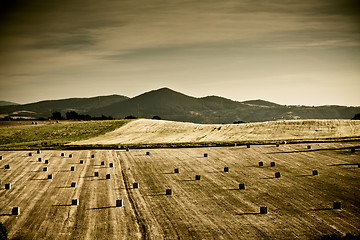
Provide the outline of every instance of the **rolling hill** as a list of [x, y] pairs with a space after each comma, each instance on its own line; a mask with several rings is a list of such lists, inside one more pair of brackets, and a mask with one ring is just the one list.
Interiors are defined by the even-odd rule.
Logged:
[[258, 122], [265, 121], [298, 119], [351, 119], [356, 113], [360, 112], [360, 107], [332, 106], [321, 106], [317, 107], [301, 106], [286, 106], [262, 100], [256, 100], [241, 102], [234, 101], [221, 97], [215, 96], [211, 96], [200, 98], [191, 97], [167, 88], [162, 88], [157, 90], [151, 91], [129, 99], [90, 111], [90, 115], [102, 115], [100, 114], [111, 115], [120, 118], [130, 115], [137, 116], [137, 106], [139, 106], [139, 117], [146, 118], [150, 118], [157, 115], [166, 120], [182, 121], [200, 123], [232, 123], [235, 121]]
[[0, 106], [16, 105], [18, 105], [18, 103], [11, 102], [9, 101], [0, 101]]
[[68, 144], [74, 146], [95, 145], [99, 146], [114, 145], [143, 146], [191, 146], [219, 144], [232, 144], [237, 143], [241, 144], [248, 143], [273, 143], [285, 141], [290, 142], [341, 140], [347, 139], [358, 140], [360, 137], [360, 121], [346, 120], [300, 120], [274, 121], [240, 124], [200, 124], [160, 120], [140, 119], [130, 122], [115, 130], [92, 138], [75, 142]]
[[253, 100], [241, 102], [235, 101], [217, 96], [210, 96], [199, 98], [192, 97], [179, 92], [174, 91], [168, 88], [162, 88], [160, 89], [147, 92], [132, 98], [116, 95], [95, 97], [91, 98], [77, 98], [43, 101], [35, 103], [13, 106], [0, 106], [0, 114], [13, 116], [48, 117], [55, 111], [59, 111], [63, 114], [68, 111], [73, 110], [81, 114], [88, 114], [92, 116], [99, 116], [104, 115], [122, 118], [131, 115], [143, 118], [151, 118], [156, 115], [167, 120], [192, 122], [199, 123], [232, 123], [237, 121], [254, 122], [281, 120], [308, 119], [350, 119], [360, 112], [360, 107], [334, 106], [320, 106], [316, 107], [306, 106], [290, 106], [282, 105], [262, 100]]
[[0, 114], [8, 114], [11, 116], [28, 117], [32, 117], [36, 118], [41, 117], [47, 118], [47, 117], [51, 116], [51, 113], [56, 111], [61, 112], [64, 116], [67, 111], [72, 110], [82, 114], [86, 114], [90, 111], [95, 108], [100, 108], [108, 105], [114, 103], [121, 102], [129, 97], [118, 95], [111, 95], [109, 96], [102, 96], [87, 98], [74, 98], [55, 100], [48, 100], [32, 103], [20, 105], [2, 106], [0, 108]]

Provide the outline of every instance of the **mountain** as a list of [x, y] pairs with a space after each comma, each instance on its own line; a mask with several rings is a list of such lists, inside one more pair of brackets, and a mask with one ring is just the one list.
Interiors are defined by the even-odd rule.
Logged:
[[74, 98], [55, 100], [48, 100], [32, 103], [20, 105], [4, 106], [0, 106], [0, 114], [8, 114], [12, 116], [25, 117], [32, 117], [36, 118], [41, 117], [48, 118], [52, 113], [56, 111], [61, 112], [65, 117], [65, 113], [72, 110], [77, 112], [81, 114], [86, 114], [93, 109], [102, 107], [128, 99], [128, 97], [119, 95], [111, 95], [109, 96], [102, 96], [87, 98]]
[[160, 116], [162, 119], [193, 122], [200, 123], [231, 123], [235, 121], [240, 121], [255, 122], [285, 119], [351, 119], [356, 113], [360, 113], [360, 107], [330, 106], [313, 107], [301, 106], [286, 106], [262, 100], [256, 100], [241, 102], [233, 101], [222, 97], [214, 96], [199, 98], [192, 97], [172, 90], [168, 88], [161, 88], [161, 89], [150, 91], [129, 99], [100, 108], [95, 109], [89, 112], [90, 115], [98, 116], [102, 114], [109, 115], [120, 118], [123, 118], [129, 115], [137, 116], [137, 112], [139, 108], [139, 117], [146, 118], [150, 118], [156, 115]]
[[317, 107], [303, 106], [286, 106], [262, 100], [253, 100], [241, 102], [235, 101], [217, 96], [210, 96], [199, 98], [192, 97], [179, 92], [174, 91], [168, 88], [163, 88], [147, 92], [132, 98], [116, 95], [95, 97], [91, 98], [77, 98], [43, 101], [35, 103], [13, 106], [0, 106], [0, 114], [4, 115], [9, 114], [13, 116], [48, 117], [55, 111], [60, 111], [64, 116], [67, 111], [73, 110], [81, 114], [88, 114], [92, 116], [99, 116], [104, 115], [122, 118], [131, 115], [143, 118], [151, 118], [157, 114], [161, 119], [200, 123], [232, 123], [236, 121], [257, 122], [279, 120], [302, 119], [350, 119], [360, 112], [360, 107], [332, 106], [321, 106]]
[[16, 105], [18, 105], [20, 104], [12, 102], [6, 101], [0, 101], [0, 106]]

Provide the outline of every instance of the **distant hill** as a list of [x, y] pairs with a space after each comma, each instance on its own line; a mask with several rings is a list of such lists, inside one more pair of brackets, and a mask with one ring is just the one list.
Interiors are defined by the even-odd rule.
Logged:
[[0, 106], [16, 105], [18, 105], [20, 104], [12, 102], [6, 101], [0, 101]]
[[11, 106], [0, 106], [0, 114], [8, 114], [13, 116], [40, 117], [47, 117], [51, 116], [52, 112], [58, 111], [65, 115], [66, 112], [72, 110], [82, 114], [86, 114], [93, 109], [102, 107], [128, 99], [128, 97], [119, 95], [112, 95], [108, 96], [102, 96], [87, 98], [73, 98], [57, 100], [48, 100], [27, 104]]
[[286, 106], [262, 100], [256, 100], [241, 102], [233, 101], [222, 97], [214, 96], [199, 98], [192, 97], [172, 90], [168, 88], [163, 88], [151, 91], [129, 99], [90, 111], [90, 115], [98, 116], [102, 114], [114, 116], [120, 118], [130, 115], [137, 116], [137, 110], [139, 105], [139, 117], [150, 118], [155, 115], [167, 120], [183, 121], [199, 123], [231, 123], [235, 121], [260, 122], [263, 121], [299, 119], [351, 119], [356, 113], [360, 112], [360, 107], [330, 106], [313, 107], [303, 106]]
[[199, 98], [192, 97], [179, 92], [174, 91], [168, 88], [163, 88], [147, 92], [132, 98], [116, 95], [95, 97], [91, 98], [75, 98], [59, 100], [52, 100], [16, 106], [4, 106], [0, 107], [0, 114], [24, 115], [36, 117], [49, 117], [53, 111], [59, 111], [64, 114], [68, 111], [73, 110], [81, 114], [88, 114], [92, 116], [99, 116], [103, 115], [112, 116], [118, 118], [123, 118], [130, 115], [137, 116], [139, 111], [139, 117], [144, 118], [151, 118], [156, 115], [160, 116], [163, 119], [169, 120], [202, 123], [232, 123], [236, 121], [257, 122], [279, 120], [306, 119], [350, 119], [360, 112], [360, 107], [332, 106], [321, 106], [317, 107], [303, 106], [286, 106], [262, 100], [253, 100], [241, 102], [235, 101], [217, 96], [210, 96]]

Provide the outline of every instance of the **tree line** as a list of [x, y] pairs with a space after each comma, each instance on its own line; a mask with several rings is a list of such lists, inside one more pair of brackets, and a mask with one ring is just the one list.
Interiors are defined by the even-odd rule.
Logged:
[[57, 111], [55, 112], [53, 112], [51, 117], [50, 118], [50, 119], [55, 120], [82, 120], [86, 121], [91, 120], [111, 120], [115, 119], [111, 116], [107, 116], [103, 115], [100, 117], [93, 117], [88, 114], [78, 114], [78, 113], [74, 111], [67, 111], [64, 118], [61, 113]]

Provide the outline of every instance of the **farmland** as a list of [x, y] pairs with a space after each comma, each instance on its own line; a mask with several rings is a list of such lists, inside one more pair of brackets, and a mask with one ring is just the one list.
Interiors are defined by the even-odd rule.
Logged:
[[142, 146], [146, 147], [157, 146], [205, 146], [230, 144], [263, 143], [273, 143], [285, 141], [290, 142], [318, 141], [349, 140], [360, 139], [360, 121], [344, 120], [300, 120], [264, 122], [258, 123], [232, 124], [199, 124], [159, 120], [140, 119], [131, 122], [117, 129], [95, 137], [70, 143], [69, 145], [79, 146], [94, 145], [126, 145], [135, 147]]
[[30, 121], [0, 121], [0, 149], [17, 149], [46, 147], [47, 148], [59, 148], [65, 144], [71, 142], [90, 138], [105, 134], [106, 132], [113, 131], [129, 121], [127, 120], [110, 120], [105, 121], [88, 121], [84, 122], [68, 121], [61, 121], [57, 123], [54, 121], [40, 121], [35, 125]]
[[[286, 239], [315, 239], [327, 234], [360, 234], [360, 188], [359, 147], [358, 142], [312, 143], [308, 150], [308, 144], [258, 145], [230, 147], [159, 149], [101, 150], [45, 150], [38, 154], [34, 150], [32, 157], [27, 154], [31, 151], [1, 151], [0, 170], [0, 220], [8, 230], [10, 238], [37, 239], [144, 239]], [[20, 207], [20, 215], [11, 215], [11, 209], [16, 206]], [[268, 206], [268, 214], [259, 214], [260, 206]], [[334, 200], [342, 203], [341, 209], [332, 209]], [[123, 199], [123, 207], [116, 207], [116, 199]], [[71, 206], [72, 199], [79, 199], [79, 205]], [[4, 183], [11, 183], [11, 189], [4, 189]], [[245, 190], [239, 190], [239, 183], [245, 183]], [[172, 195], [165, 195], [165, 190], [172, 188]], [[274, 178], [275, 172], [281, 172], [281, 178]], [[312, 177], [312, 170], [318, 170], [318, 175]], [[133, 188], [133, 182], [139, 182], [139, 188]], [[201, 180], [195, 180], [195, 175], [201, 175]], [[10, 164], [10, 169], [3, 169], [6, 164]], [[53, 179], [47, 179], [48, 174], [53, 174]], [[357, 148], [354, 153], [349, 150], [353, 147]], [[229, 167], [229, 172], [224, 172], [224, 167]], [[179, 173], [174, 173], [174, 168], [179, 168]], [[99, 171], [99, 177], [94, 176], [95, 171]], [[269, 162], [275, 162], [275, 166], [271, 167]], [[106, 174], [110, 174], [112, 178], [106, 179]], [[114, 163], [114, 168], [109, 167], [109, 163]], [[75, 171], [70, 171], [71, 166], [75, 166]], [[76, 182], [76, 187], [71, 187], [72, 182]], [[48, 167], [48, 171], [44, 172], [43, 167]], [[259, 166], [260, 160], [265, 166]], [[50, 163], [44, 164], [45, 158]]]

